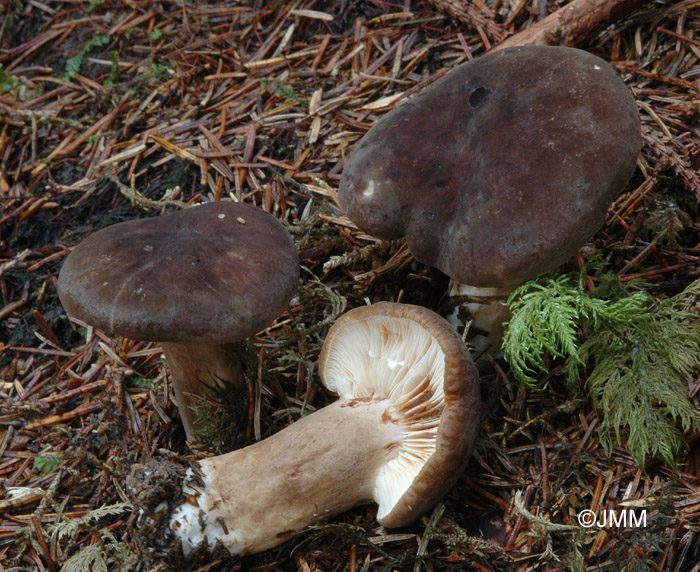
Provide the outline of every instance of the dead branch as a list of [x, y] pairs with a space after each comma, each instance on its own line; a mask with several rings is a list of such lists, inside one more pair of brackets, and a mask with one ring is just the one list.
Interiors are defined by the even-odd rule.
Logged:
[[644, 4], [646, 0], [573, 0], [572, 2], [554, 12], [536, 24], [519, 32], [503, 41], [496, 49], [500, 49], [511, 46], [530, 45], [550, 45], [579, 46], [596, 33], [624, 18]]
[[557, 10], [539, 22], [522, 30], [499, 43], [505, 32], [489, 17], [490, 11], [479, 2], [468, 0], [431, 0], [435, 6], [452, 18], [472, 28], [476, 28], [483, 37], [484, 32], [493, 43], [498, 44], [495, 49], [523, 45], [553, 45], [576, 46], [584, 44], [587, 39], [608, 26], [622, 19], [646, 3], [645, 0], [575, 0]]

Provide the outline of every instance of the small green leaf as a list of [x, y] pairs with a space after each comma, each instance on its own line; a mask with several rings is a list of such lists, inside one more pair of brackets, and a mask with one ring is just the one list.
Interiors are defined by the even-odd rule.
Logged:
[[101, 8], [104, 3], [104, 0], [91, 0], [90, 4], [89, 5], [86, 10], [87, 14], [91, 14], [95, 12], [100, 8]]
[[33, 468], [39, 472], [45, 474], [50, 473], [53, 471], [63, 463], [63, 459], [58, 457], [46, 456], [36, 456], [33, 461]]
[[93, 48], [97, 47], [101, 47], [107, 44], [111, 41], [111, 37], [105, 33], [101, 35], [97, 36], [87, 43], [77, 55], [70, 58], [66, 61], [66, 68], [65, 77], [69, 80], [74, 78], [80, 71], [84, 60]]
[[115, 50], [110, 51], [111, 69], [110, 76], [107, 81], [112, 84], [117, 84], [119, 77], [119, 53]]
[[0, 92], [10, 92], [13, 88], [17, 86], [18, 82], [16, 79], [3, 70], [2, 64], [0, 64]]
[[156, 386], [152, 379], [147, 378], [143, 377], [131, 377], [126, 379], [126, 383], [127, 387], [136, 388], [154, 389]]
[[165, 78], [170, 72], [170, 68], [166, 65], [160, 64], [156, 62], [152, 62], [150, 69], [150, 76], [157, 80]]

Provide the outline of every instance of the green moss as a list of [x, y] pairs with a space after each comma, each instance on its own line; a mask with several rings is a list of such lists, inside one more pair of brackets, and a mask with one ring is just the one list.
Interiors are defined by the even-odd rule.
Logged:
[[687, 397], [688, 380], [700, 373], [700, 317], [689, 309], [690, 302], [700, 294], [700, 279], [678, 295], [658, 302], [644, 292], [627, 293], [619, 286], [611, 288], [611, 278], [607, 276], [604, 291], [610, 298], [597, 297], [584, 289], [582, 280], [590, 266], [576, 276], [546, 277], [519, 287], [507, 301], [513, 315], [507, 326], [503, 345], [505, 356], [516, 379], [529, 387], [535, 387], [537, 373], [548, 371], [547, 359], [552, 356], [563, 359], [563, 373], [571, 389], [576, 391], [583, 387], [589, 393], [600, 415], [599, 433], [601, 442], [609, 455], [614, 444], [626, 442], [629, 452], [641, 467], [649, 457], [657, 457], [673, 468], [684, 442], [683, 434], [700, 428], [700, 414]]
[[110, 36], [106, 34], [102, 34], [95, 37], [86, 44], [76, 56], [69, 58], [66, 62], [65, 78], [68, 80], [73, 79], [80, 71], [84, 60], [94, 47], [101, 47], [109, 43], [111, 40]]

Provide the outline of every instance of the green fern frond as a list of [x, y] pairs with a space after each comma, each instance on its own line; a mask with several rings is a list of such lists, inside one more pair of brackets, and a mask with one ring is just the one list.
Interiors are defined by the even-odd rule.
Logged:
[[507, 301], [513, 316], [506, 326], [503, 344], [505, 356], [515, 377], [523, 384], [533, 387], [536, 382], [534, 375], [538, 372], [548, 371], [545, 356], [549, 351], [554, 355], [563, 356], [565, 352], [575, 355], [575, 340], [577, 333], [575, 322], [577, 315], [575, 308], [554, 289], [547, 291], [538, 284], [529, 283], [516, 289]]

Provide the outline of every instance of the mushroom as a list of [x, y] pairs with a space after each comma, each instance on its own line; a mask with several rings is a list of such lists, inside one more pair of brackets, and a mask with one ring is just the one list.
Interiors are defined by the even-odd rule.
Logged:
[[174, 392], [187, 437], [192, 442], [198, 441], [198, 433], [206, 424], [197, 414], [203, 403], [218, 404], [231, 399], [230, 392], [243, 396], [247, 394], [241, 363], [241, 340], [266, 327], [285, 310], [298, 285], [299, 265], [295, 245], [286, 230], [272, 215], [251, 205], [229, 202], [215, 202], [185, 209], [166, 216], [125, 222], [102, 229], [82, 241], [66, 259], [58, 277], [58, 293], [64, 307], [72, 315], [111, 334], [160, 343], [172, 376]]
[[633, 97], [612, 67], [600, 58], [581, 50], [566, 47], [524, 46], [496, 51], [459, 66], [377, 122], [356, 146], [345, 164], [339, 188], [339, 204], [362, 231], [386, 240], [403, 236], [417, 261], [436, 267], [452, 278], [451, 295], [473, 302], [473, 330], [492, 336], [481, 340], [481, 348], [500, 346], [503, 321], [509, 316], [503, 302], [515, 286], [552, 270], [573, 255], [601, 226], [609, 206], [631, 178], [641, 146], [640, 122]]
[[[181, 542], [185, 555], [203, 543], [211, 547], [219, 543], [233, 554], [251, 554], [274, 547], [311, 524], [373, 500], [378, 504], [377, 520], [387, 527], [408, 525], [432, 507], [456, 481], [471, 454], [479, 426], [479, 386], [473, 364], [458, 334], [442, 317], [423, 307], [393, 303], [380, 303], [348, 311], [330, 329], [320, 356], [320, 374], [326, 387], [340, 396], [337, 401], [312, 413], [262, 441], [223, 455], [202, 459], [188, 470], [181, 489], [185, 498], [171, 510], [169, 522], [170, 535]], [[143, 490], [141, 483], [156, 471], [144, 464], [136, 468], [128, 485], [130, 490]], [[151, 504], [166, 505], [161, 498]]]

